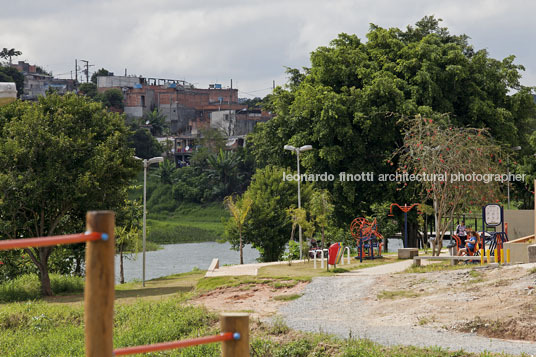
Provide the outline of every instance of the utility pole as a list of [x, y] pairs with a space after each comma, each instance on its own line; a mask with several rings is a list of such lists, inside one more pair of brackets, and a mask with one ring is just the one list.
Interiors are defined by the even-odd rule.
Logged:
[[75, 59], [75, 81], [78, 82], [78, 70], [77, 59]]
[[80, 60], [81, 62], [85, 62], [86, 66], [85, 72], [86, 76], [86, 83], [89, 83], [89, 67], [91, 66], [95, 66], [93, 65], [89, 65], [89, 61], [85, 60]]

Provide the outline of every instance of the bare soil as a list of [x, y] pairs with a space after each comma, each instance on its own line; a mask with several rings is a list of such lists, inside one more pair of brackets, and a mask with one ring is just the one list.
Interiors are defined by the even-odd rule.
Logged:
[[536, 284], [536, 274], [530, 274], [525, 268], [512, 266], [504, 268], [474, 268], [437, 272], [406, 274], [396, 274], [380, 277], [369, 296], [371, 308], [367, 319], [378, 324], [388, 325], [392, 323], [425, 326], [468, 332], [475, 332], [482, 336], [517, 340], [536, 341], [536, 293], [534, 288]]
[[[252, 318], [259, 318], [271, 316], [275, 314], [281, 306], [287, 303], [287, 301], [278, 299], [301, 293], [307, 284], [307, 282], [298, 282], [295, 284], [289, 282], [290, 287], [288, 286], [277, 288], [270, 284], [244, 284], [237, 287], [219, 288], [205, 293], [190, 301], [193, 305], [202, 305], [211, 311], [222, 312], [233, 312], [231, 311], [249, 312]], [[281, 285], [285, 285], [283, 280]]]
[[[536, 273], [531, 274], [522, 266], [498, 267], [473, 267], [469, 265], [467, 269], [422, 273], [401, 273], [378, 276], [376, 282], [363, 301], [368, 306], [367, 313], [363, 317], [368, 323], [379, 326], [399, 325], [420, 326], [467, 332], [474, 332], [482, 336], [516, 340], [536, 341]], [[291, 287], [274, 288], [271, 284], [248, 284], [237, 287], [221, 288], [206, 293], [192, 300], [192, 304], [203, 305], [211, 311], [243, 311], [251, 313], [253, 318], [261, 318], [274, 315], [287, 301], [276, 299], [275, 296], [301, 294], [307, 283], [301, 282]]]

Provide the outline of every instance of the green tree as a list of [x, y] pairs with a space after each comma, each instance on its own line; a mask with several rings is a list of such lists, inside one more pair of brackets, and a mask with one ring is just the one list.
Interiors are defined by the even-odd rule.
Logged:
[[240, 264], [244, 264], [243, 259], [243, 245], [242, 232], [245, 221], [253, 202], [249, 197], [245, 196], [238, 198], [235, 201], [232, 196], [228, 196], [224, 198], [224, 203], [230, 212], [232, 216], [229, 220], [231, 224], [235, 226], [239, 236], [239, 240]]
[[317, 190], [312, 193], [311, 201], [309, 205], [311, 214], [314, 220], [321, 230], [322, 240], [321, 246], [324, 250], [325, 242], [325, 229], [328, 225], [330, 223], [330, 219], [334, 209], [329, 191], [325, 190]]
[[[420, 114], [430, 117], [438, 113], [449, 113], [452, 125], [489, 128], [490, 134], [503, 144], [527, 146], [527, 136], [533, 129], [534, 104], [528, 88], [520, 85], [519, 80], [523, 67], [514, 63], [513, 55], [499, 61], [489, 57], [486, 50], [475, 51], [464, 36], [451, 35], [447, 29], [439, 26], [439, 20], [426, 16], [415, 25], [404, 30], [393, 28], [387, 29], [372, 25], [364, 43], [355, 35], [341, 34], [327, 46], [317, 48], [311, 55], [311, 65], [303, 71], [288, 69], [289, 81], [285, 88], [276, 88], [266, 107], [277, 116], [268, 122], [259, 124], [250, 138], [257, 163], [260, 167], [268, 164], [286, 167], [294, 164], [292, 154], [282, 154], [282, 146], [288, 143], [294, 146], [311, 144], [315, 150], [304, 153], [302, 163], [306, 173], [351, 173], [372, 172], [376, 175], [394, 172], [396, 166], [385, 165], [394, 150], [402, 144], [405, 118]], [[332, 182], [320, 182], [319, 186], [329, 190], [333, 197], [337, 222], [340, 227], [347, 225], [357, 214], [363, 215], [369, 214], [371, 203], [388, 201], [395, 202], [399, 193], [393, 183], [374, 184], [364, 181], [357, 182], [336, 180]]]
[[111, 75], [111, 72], [104, 68], [102, 68], [93, 73], [90, 79], [91, 83], [97, 85], [97, 77], [100, 76], [107, 76]]
[[[297, 181], [283, 181], [284, 169], [272, 166], [267, 166], [262, 169], [258, 169], [254, 175], [251, 183], [245, 193], [253, 202], [252, 206], [244, 227], [244, 243], [251, 243], [260, 253], [262, 261], [276, 261], [282, 256], [288, 239], [288, 235], [291, 230], [291, 222], [286, 212], [287, 208], [297, 204]], [[301, 190], [303, 203], [308, 202], [313, 188], [313, 184], [303, 184]], [[287, 174], [291, 170], [286, 170]]]
[[125, 199], [124, 204], [119, 207], [116, 213], [115, 242], [116, 246], [116, 251], [120, 257], [120, 282], [122, 285], [125, 281], [124, 274], [124, 253], [127, 251], [137, 253], [139, 250], [139, 243], [142, 231], [142, 225], [143, 209], [140, 201]]
[[158, 174], [160, 178], [160, 182], [163, 184], [169, 184], [169, 185], [173, 184], [174, 180], [174, 173], [176, 169], [175, 165], [172, 160], [166, 159], [165, 161], [160, 164], [158, 170]]
[[20, 51], [16, 50], [13, 48], [9, 49], [7, 48], [3, 48], [1, 52], [0, 50], [0, 58], [9, 59], [9, 63], [11, 66], [12, 62], [12, 57], [16, 57], [21, 55], [23, 53]]
[[96, 85], [93, 83], [83, 83], [79, 85], [79, 92], [84, 95], [89, 97], [90, 98], [94, 99], [96, 98], [98, 94]]
[[160, 136], [166, 131], [168, 127], [166, 123], [166, 116], [160, 113], [158, 109], [155, 109], [151, 112], [146, 113], [142, 119], [145, 125], [150, 125], [150, 130], [153, 136]]
[[101, 102], [108, 108], [123, 109], [124, 107], [123, 99], [123, 95], [122, 91], [116, 88], [112, 88], [114, 89], [109, 89], [100, 94], [96, 95], [95, 99]]
[[238, 174], [239, 156], [233, 152], [221, 150], [216, 154], [212, 154], [207, 157], [207, 162], [208, 166], [207, 171], [212, 179], [223, 185], [224, 190], [224, 194], [230, 194], [233, 187], [238, 178]]
[[17, 90], [17, 96], [20, 97], [24, 92], [24, 75], [15, 68], [0, 65], [0, 82], [14, 82], [16, 86]]
[[130, 135], [128, 142], [130, 147], [135, 149], [135, 155], [141, 158], [145, 159], [149, 159], [156, 156], [160, 156], [162, 152], [162, 148], [158, 142], [149, 131], [143, 128], [138, 128], [134, 133]]
[[[133, 151], [127, 147], [128, 131], [121, 116], [107, 111], [99, 104], [73, 94], [59, 96], [54, 94], [40, 99], [35, 103], [18, 101], [0, 108], [0, 181], [0, 236], [7, 238], [38, 237], [69, 233], [83, 226], [86, 211], [98, 209], [115, 209], [124, 202], [126, 187], [139, 168], [139, 163], [133, 157]], [[52, 294], [50, 284], [48, 260], [55, 247], [25, 248], [26, 253], [39, 270], [43, 295], [48, 296]]]

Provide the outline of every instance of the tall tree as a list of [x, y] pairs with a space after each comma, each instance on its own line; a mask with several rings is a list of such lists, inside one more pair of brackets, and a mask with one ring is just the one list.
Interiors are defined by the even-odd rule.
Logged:
[[21, 55], [23, 53], [20, 51], [16, 50], [13, 48], [9, 49], [7, 48], [3, 48], [1, 52], [0, 50], [0, 58], [9, 59], [9, 63], [11, 66], [12, 62], [12, 57], [16, 57]]
[[[519, 80], [523, 67], [514, 63], [513, 55], [501, 60], [490, 58], [486, 50], [475, 51], [465, 35], [452, 35], [433, 17], [425, 17], [414, 26], [404, 30], [393, 28], [387, 29], [372, 25], [364, 43], [356, 35], [341, 34], [328, 45], [317, 48], [311, 55], [311, 66], [302, 70], [288, 69], [289, 81], [285, 88], [276, 88], [266, 107], [277, 116], [268, 122], [259, 124], [250, 139], [259, 166], [270, 164], [285, 167], [293, 165], [293, 156], [282, 153], [282, 146], [288, 143], [294, 146], [309, 144], [315, 149], [304, 154], [302, 162], [306, 173], [340, 173], [358, 174], [362, 172], [393, 173], [396, 167], [384, 164], [393, 151], [403, 143], [404, 118], [420, 114], [428, 116], [439, 113], [450, 113], [451, 122], [455, 125], [489, 129], [491, 135], [504, 145], [528, 147], [526, 135], [533, 130], [534, 103], [529, 88], [520, 85]], [[397, 201], [396, 185], [389, 183], [377, 184], [336, 180], [332, 182], [319, 182], [320, 186], [329, 190], [333, 197], [338, 225], [347, 225], [357, 213], [366, 215], [374, 202]]]
[[[277, 261], [283, 254], [292, 225], [286, 212], [286, 208], [297, 205], [297, 181], [283, 181], [284, 169], [268, 166], [262, 169], [257, 170], [253, 177], [250, 185], [245, 193], [253, 202], [244, 227], [244, 244], [251, 243], [260, 253], [262, 261]], [[305, 184], [301, 186], [302, 202], [308, 202], [313, 188], [313, 184]], [[230, 226], [226, 225], [226, 231]]]
[[[420, 175], [414, 177], [421, 188], [420, 192], [423, 199], [432, 201], [435, 214], [436, 237], [432, 245], [434, 255], [439, 255], [445, 233], [450, 227], [456, 212], [464, 212], [469, 208], [497, 202], [500, 196], [500, 182], [503, 165], [500, 156], [500, 148], [489, 135], [486, 129], [447, 127], [431, 119], [417, 116], [408, 122], [408, 126], [404, 140], [404, 145], [396, 152], [400, 159], [397, 170], [400, 175]], [[400, 179], [408, 181], [412, 179]]]
[[[36, 103], [18, 102], [0, 108], [0, 176], [0, 237], [7, 238], [38, 237], [69, 233], [83, 224], [86, 211], [97, 209], [114, 209], [124, 202], [126, 190], [123, 189], [135, 175], [139, 163], [133, 157], [133, 151], [127, 147], [128, 131], [121, 116], [107, 111], [99, 104], [74, 94], [59, 96], [54, 94], [40, 99]], [[24, 249], [39, 270], [43, 295], [48, 296], [52, 294], [50, 283], [48, 261], [54, 247]]]
[[136, 253], [139, 251], [139, 243], [142, 231], [142, 223], [143, 209], [141, 204], [138, 200], [132, 201], [134, 200], [125, 199], [124, 204], [119, 207], [116, 214], [115, 241], [116, 247], [116, 251], [119, 255], [119, 275], [121, 284], [125, 283], [124, 270], [124, 253], [128, 251]]

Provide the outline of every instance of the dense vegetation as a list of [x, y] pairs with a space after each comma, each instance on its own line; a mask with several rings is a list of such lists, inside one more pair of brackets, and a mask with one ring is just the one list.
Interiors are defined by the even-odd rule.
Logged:
[[[102, 105], [75, 94], [60, 95], [52, 94], [33, 102], [18, 101], [0, 108], [0, 212], [0, 236], [4, 239], [50, 236], [84, 231], [85, 215], [88, 210], [105, 209], [116, 210], [123, 205], [129, 183], [134, 176], [139, 164], [132, 156], [133, 152], [127, 145], [128, 131], [121, 116], [106, 110]], [[44, 295], [52, 295], [49, 278], [50, 258], [57, 247], [41, 247], [0, 253], [0, 259], [17, 273], [15, 265], [24, 257], [38, 269]], [[74, 259], [66, 259], [60, 264], [69, 264], [68, 273], [77, 271], [83, 252], [82, 245], [62, 246], [59, 251], [70, 250]]]
[[[486, 50], [475, 50], [470, 44], [467, 35], [453, 35], [433, 17], [426, 17], [405, 29], [391, 28], [387, 29], [372, 25], [364, 42], [355, 35], [341, 34], [328, 45], [320, 47], [311, 53], [311, 66], [302, 70], [288, 68], [289, 80], [285, 87], [278, 87], [266, 100], [265, 108], [273, 112], [276, 118], [258, 125], [249, 139], [257, 167], [296, 168], [295, 154], [282, 150], [283, 145], [288, 144], [298, 147], [311, 144], [314, 149], [301, 154], [302, 174], [335, 174], [335, 179], [316, 182], [315, 187], [327, 189], [332, 197], [334, 210], [330, 225], [346, 230], [353, 217], [377, 215], [377, 207], [388, 207], [391, 202], [419, 202], [432, 206], [432, 202], [421, 194], [422, 188], [414, 183], [406, 183], [401, 187], [394, 182], [377, 182], [377, 177], [381, 174], [393, 174], [398, 167], [398, 157], [392, 157], [403, 145], [409, 119], [418, 115], [440, 121], [447, 127], [463, 127], [486, 128], [504, 151], [504, 156], [513, 155], [509, 148], [520, 145], [522, 149], [510, 161], [510, 171], [529, 170], [524, 173], [532, 174], [536, 161], [532, 154], [536, 149], [534, 135], [536, 108], [531, 88], [520, 85], [522, 66], [514, 62], [514, 55], [501, 60], [490, 58]], [[340, 172], [354, 175], [369, 172], [375, 174], [376, 182], [361, 181], [344, 181], [337, 179]], [[409, 212], [410, 245], [415, 247], [419, 221], [415, 213]], [[279, 196], [265, 197], [278, 213], [290, 207], [276, 204]], [[261, 218], [253, 209], [244, 227], [245, 231]], [[273, 234], [263, 235], [263, 239], [272, 242], [280, 240], [280, 232], [272, 227]], [[531, 193], [518, 183], [517, 198], [524, 198]], [[280, 221], [278, 227], [290, 233], [289, 222]], [[475, 208], [490, 202], [478, 200], [470, 204]], [[389, 211], [385, 210], [377, 217], [383, 220]], [[396, 212], [400, 228], [403, 216]], [[455, 214], [467, 213], [459, 209]], [[528, 204], [526, 198], [519, 204]], [[301, 188], [312, 184], [304, 183]]]

